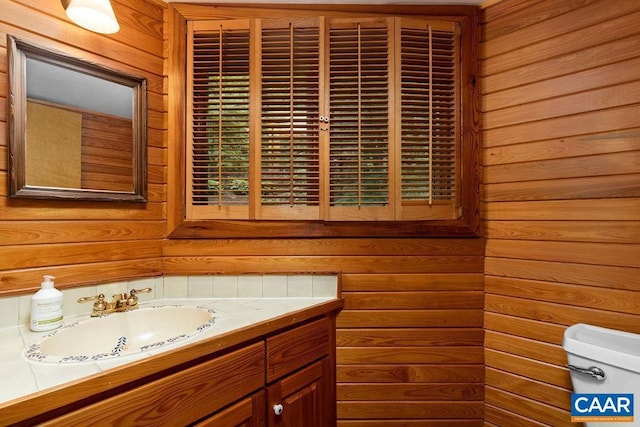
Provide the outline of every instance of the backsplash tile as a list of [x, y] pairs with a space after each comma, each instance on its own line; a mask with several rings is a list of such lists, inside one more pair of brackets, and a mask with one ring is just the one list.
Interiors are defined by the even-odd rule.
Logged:
[[[143, 302], [157, 299], [204, 298], [313, 298], [337, 297], [338, 277], [334, 275], [204, 275], [182, 276], [164, 276], [80, 287], [62, 290], [63, 294], [64, 315], [68, 316], [87, 313], [92, 310], [92, 301], [82, 304], [77, 302], [78, 298], [94, 296], [103, 293], [107, 301], [111, 301], [112, 295], [127, 292], [133, 289], [151, 288], [152, 292], [139, 295], [139, 300]], [[22, 296], [0, 298], [0, 329], [28, 324], [31, 310], [31, 295], [20, 295]]]
[[282, 298], [287, 297], [288, 286], [287, 283], [287, 275], [266, 275], [262, 277], [262, 296], [265, 298]]
[[188, 298], [188, 276], [165, 276], [163, 281], [164, 293], [164, 298]]
[[263, 292], [262, 276], [250, 275], [244, 276], [239, 276], [237, 281], [238, 289], [238, 298], [262, 298]]
[[313, 275], [312, 278], [312, 297], [337, 297], [337, 287], [338, 285], [337, 280], [337, 276], [331, 275]]
[[214, 275], [213, 278], [213, 297], [218, 298], [238, 298], [238, 276]]
[[312, 296], [313, 289], [312, 276], [304, 275], [288, 275], [287, 278], [287, 297], [307, 297]]
[[213, 297], [213, 282], [211, 276], [188, 276], [187, 283], [187, 290], [189, 298], [209, 298]]

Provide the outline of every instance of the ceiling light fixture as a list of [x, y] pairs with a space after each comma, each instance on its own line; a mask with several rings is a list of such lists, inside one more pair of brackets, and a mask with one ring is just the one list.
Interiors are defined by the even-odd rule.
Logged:
[[98, 33], [109, 34], [118, 32], [120, 28], [113, 9], [109, 0], [62, 0], [61, 2], [65, 10], [68, 17], [75, 23], [84, 28]]

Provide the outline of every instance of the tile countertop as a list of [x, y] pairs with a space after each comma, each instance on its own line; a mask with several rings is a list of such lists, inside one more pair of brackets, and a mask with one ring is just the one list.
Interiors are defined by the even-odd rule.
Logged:
[[[12, 400], [22, 398], [34, 393], [95, 374], [138, 360], [163, 353], [163, 352], [220, 335], [228, 332], [272, 319], [336, 299], [335, 297], [312, 297], [306, 298], [284, 297], [282, 298], [244, 298], [160, 299], [140, 303], [140, 308], [162, 305], [177, 305], [204, 306], [215, 311], [216, 320], [213, 326], [196, 335], [181, 341], [155, 349], [129, 355], [97, 361], [58, 363], [45, 363], [30, 361], [23, 355], [25, 347], [41, 341], [43, 336], [54, 331], [40, 332], [31, 332], [26, 325], [0, 329], [0, 412], [3, 405], [10, 405]], [[64, 324], [90, 319], [88, 314], [65, 317]]]

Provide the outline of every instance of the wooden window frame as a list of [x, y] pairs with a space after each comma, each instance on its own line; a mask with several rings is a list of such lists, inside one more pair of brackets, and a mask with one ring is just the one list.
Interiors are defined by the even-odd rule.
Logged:
[[[166, 16], [167, 31], [168, 133], [167, 206], [167, 233], [170, 238], [223, 238], [372, 237], [475, 237], [481, 234], [480, 197], [479, 134], [479, 95], [477, 50], [479, 37], [478, 8], [470, 6], [392, 6], [332, 5], [330, 10], [324, 5], [280, 5], [276, 7], [214, 6], [173, 3], [168, 6]], [[460, 46], [462, 51], [461, 75], [461, 129], [460, 178], [461, 214], [458, 220], [379, 221], [242, 220], [189, 220], [185, 218], [185, 181], [186, 101], [186, 38], [188, 21], [237, 18], [267, 18], [292, 15], [301, 16], [338, 15], [352, 13], [362, 16], [408, 16], [452, 20], [459, 23], [462, 33]]]

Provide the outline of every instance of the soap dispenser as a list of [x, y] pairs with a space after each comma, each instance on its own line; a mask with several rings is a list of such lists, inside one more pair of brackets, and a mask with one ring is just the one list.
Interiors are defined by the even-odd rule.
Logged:
[[54, 276], [45, 275], [44, 280], [41, 284], [41, 289], [32, 296], [31, 313], [30, 330], [38, 332], [56, 329], [62, 325], [63, 317], [63, 293], [54, 288]]

